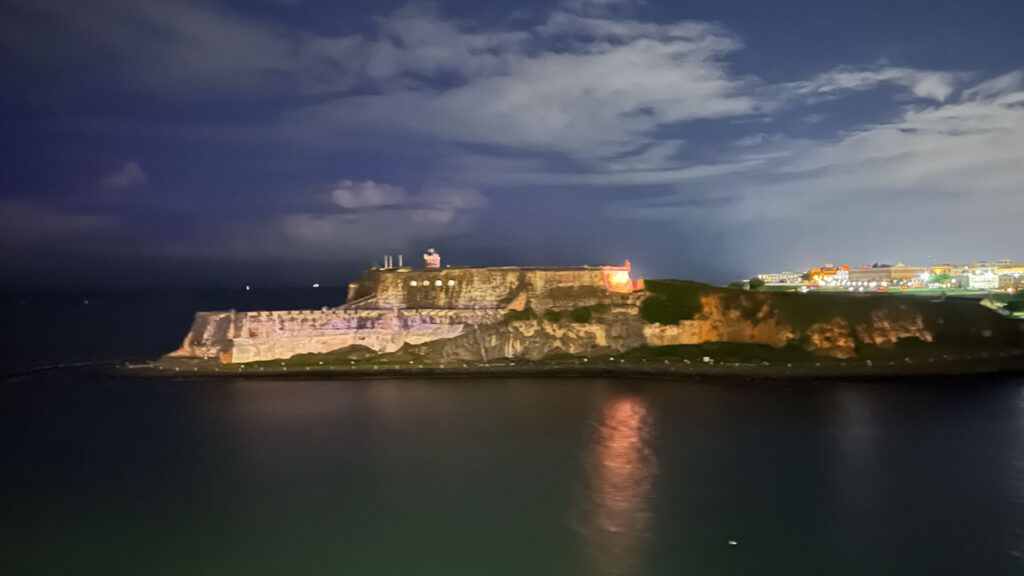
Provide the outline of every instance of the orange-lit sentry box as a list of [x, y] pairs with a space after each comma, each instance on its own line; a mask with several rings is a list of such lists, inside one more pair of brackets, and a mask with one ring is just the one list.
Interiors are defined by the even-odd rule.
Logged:
[[630, 276], [631, 264], [629, 260], [626, 260], [623, 266], [601, 266], [604, 277], [605, 284], [607, 289], [613, 292], [627, 293], [644, 289], [643, 279], [632, 280]]

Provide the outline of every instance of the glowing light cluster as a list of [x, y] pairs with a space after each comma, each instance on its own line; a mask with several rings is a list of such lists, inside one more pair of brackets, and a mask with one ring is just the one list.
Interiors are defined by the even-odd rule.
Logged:
[[642, 288], [642, 279], [635, 282], [630, 278], [631, 263], [627, 260], [623, 267], [605, 266], [602, 267], [606, 288], [610, 291], [615, 292], [628, 293]]

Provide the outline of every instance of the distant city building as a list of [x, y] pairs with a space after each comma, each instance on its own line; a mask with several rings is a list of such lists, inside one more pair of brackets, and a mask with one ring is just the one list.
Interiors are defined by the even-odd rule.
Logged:
[[849, 282], [854, 284], [887, 283], [891, 282], [893, 278], [892, 273], [892, 266], [886, 265], [872, 267], [867, 266], [856, 268], [851, 268], [848, 273], [848, 278]]
[[828, 263], [823, 267], [815, 268], [808, 272], [812, 281], [825, 285], [838, 284], [849, 279], [850, 266], [835, 266]]
[[998, 277], [999, 281], [998, 285], [998, 289], [1003, 290], [1008, 290], [1019, 291], [1024, 289], [1024, 274], [1000, 274]]
[[941, 264], [937, 265], [927, 266], [932, 277], [936, 276], [953, 275], [958, 273], [964, 268], [961, 266], [956, 266], [948, 264]]
[[1024, 263], [1006, 263], [994, 268], [993, 272], [1001, 277], [1010, 277], [1019, 278], [1024, 276]]
[[883, 285], [925, 285], [934, 274], [936, 269], [945, 270], [942, 266], [933, 268], [916, 266], [909, 266], [900, 262], [894, 265], [882, 265], [854, 268], [849, 271], [849, 283], [857, 285], [869, 284], [873, 283]]
[[802, 273], [790, 272], [785, 272], [758, 274], [756, 277], [768, 284], [798, 284], [802, 282]]
[[931, 271], [928, 267], [914, 266], [909, 266], [901, 262], [899, 262], [890, 269], [892, 280], [904, 284], [926, 283], [931, 276]]
[[1007, 259], [992, 261], [982, 261], [969, 263], [967, 266], [968, 270], [973, 271], [979, 269], [994, 269], [1005, 268], [1024, 267], [1024, 263], [1015, 263], [1014, 261]]
[[925, 266], [913, 266], [900, 262], [893, 264], [878, 264], [856, 267], [827, 265], [812, 269], [803, 274], [792, 272], [764, 273], [756, 276], [767, 284], [807, 284], [811, 286], [848, 288], [852, 290], [876, 289], [881, 290], [896, 288], [946, 288], [984, 290], [1024, 290], [1024, 263], [1010, 260], [976, 261], [968, 264], [937, 264]]
[[981, 269], [973, 273], [968, 275], [968, 289], [977, 290], [994, 290], [999, 288], [999, 276], [986, 269]]

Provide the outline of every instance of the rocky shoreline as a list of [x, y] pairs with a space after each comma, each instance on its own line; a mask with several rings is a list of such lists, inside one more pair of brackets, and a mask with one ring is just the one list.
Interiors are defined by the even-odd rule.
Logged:
[[530, 377], [583, 377], [606, 376], [610, 377], [701, 378], [733, 378], [779, 380], [834, 380], [962, 376], [1013, 373], [1024, 373], [1024, 350], [1005, 352], [882, 361], [860, 360], [837, 361], [823, 358], [821, 362], [696, 362], [674, 359], [618, 359], [614, 357], [561, 359], [554, 361], [505, 360], [485, 363], [463, 362], [428, 364], [417, 363], [341, 364], [284, 361], [249, 365], [228, 365], [197, 359], [164, 358], [156, 362], [119, 364], [114, 371], [117, 375], [162, 378], [319, 378], [338, 379], [392, 378]]

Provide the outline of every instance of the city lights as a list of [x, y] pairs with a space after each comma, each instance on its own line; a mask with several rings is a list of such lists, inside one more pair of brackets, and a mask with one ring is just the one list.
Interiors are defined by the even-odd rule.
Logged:
[[804, 273], [792, 272], [777, 272], [758, 274], [757, 278], [769, 286], [790, 287], [805, 292], [811, 290], [863, 291], [867, 289], [884, 292], [891, 288], [903, 290], [950, 290], [1019, 292], [1024, 286], [1024, 263], [1007, 260], [983, 261], [960, 265], [945, 264], [924, 266], [915, 266], [902, 263], [856, 266], [827, 264], [811, 269]]

